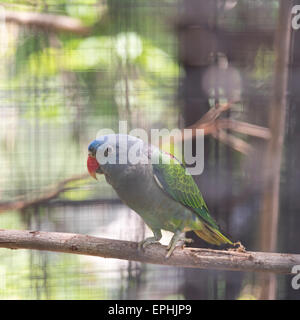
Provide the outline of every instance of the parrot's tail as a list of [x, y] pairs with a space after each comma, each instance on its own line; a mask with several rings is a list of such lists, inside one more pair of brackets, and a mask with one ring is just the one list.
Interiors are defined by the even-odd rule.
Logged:
[[204, 223], [203, 224], [203, 228], [200, 230], [194, 230], [198, 237], [202, 238], [202, 239], [211, 244], [218, 245], [229, 243], [227, 244], [233, 244], [229, 239], [224, 236], [221, 232], [214, 228]]

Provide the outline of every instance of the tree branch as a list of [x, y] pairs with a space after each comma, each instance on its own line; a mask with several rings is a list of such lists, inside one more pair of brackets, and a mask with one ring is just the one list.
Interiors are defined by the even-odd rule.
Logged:
[[33, 26], [54, 31], [65, 32], [82, 35], [86, 35], [90, 33], [90, 28], [82, 25], [81, 21], [77, 19], [70, 17], [66, 16], [49, 14], [34, 12], [27, 12], [11, 11], [5, 10], [4, 15], [6, 22], [15, 23], [20, 25]]
[[151, 245], [143, 251], [138, 251], [136, 242], [132, 242], [100, 238], [86, 235], [50, 232], [34, 231], [6, 230], [0, 229], [0, 247], [12, 249], [29, 249], [68, 253], [77, 254], [136, 261], [147, 263], [173, 266], [191, 268], [227, 270], [254, 272], [268, 272], [289, 274], [294, 265], [300, 264], [300, 254], [294, 254], [267, 253], [259, 252], [243, 252], [203, 249], [194, 248], [176, 249], [169, 259], [165, 259], [166, 251], [166, 247], [158, 244]]
[[231, 119], [221, 119], [216, 121], [216, 127], [219, 129], [229, 129], [233, 131], [247, 135], [249, 135], [267, 140], [271, 138], [271, 134], [269, 129], [267, 128], [252, 124], [245, 122], [235, 120]]
[[235, 150], [240, 152], [245, 155], [249, 154], [253, 149], [250, 144], [249, 144], [243, 140], [238, 138], [233, 135], [228, 133], [224, 130], [219, 130], [215, 133], [212, 133], [212, 136], [225, 144], [226, 144], [231, 147]]
[[[227, 133], [224, 129], [228, 129], [232, 131], [268, 140], [271, 136], [270, 130], [267, 128], [245, 122], [233, 120], [234, 119], [218, 119], [224, 111], [229, 110], [232, 106], [231, 102], [223, 104], [219, 104], [215, 107], [212, 108], [205, 114], [196, 122], [192, 125], [187, 128], [190, 129], [204, 129], [204, 135], [211, 135], [216, 139], [228, 145], [234, 149], [246, 155], [250, 153], [253, 149], [250, 144], [243, 140], [231, 134]], [[197, 133], [196, 130], [193, 130], [192, 136], [195, 137]]]
[[55, 185], [49, 187], [45, 190], [41, 196], [29, 199], [28, 200], [28, 195], [21, 196], [16, 199], [12, 201], [6, 202], [0, 202], [0, 213], [9, 210], [22, 210], [28, 207], [35, 205], [41, 204], [49, 201], [59, 196], [59, 194], [66, 191], [71, 189], [66, 187], [68, 183], [87, 178], [89, 174], [78, 174], [80, 175], [75, 175], [63, 180]]

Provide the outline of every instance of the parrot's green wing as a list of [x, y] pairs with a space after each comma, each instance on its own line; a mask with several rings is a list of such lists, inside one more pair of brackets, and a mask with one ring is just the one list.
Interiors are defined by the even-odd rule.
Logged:
[[159, 186], [161, 188], [170, 196], [175, 200], [194, 212], [200, 219], [205, 221], [209, 225], [214, 228], [218, 230], [219, 228], [217, 224], [214, 220], [210, 215], [201, 193], [195, 182], [191, 175], [187, 172], [185, 168], [176, 158], [169, 154], [161, 151], [159, 156], [160, 160], [167, 159], [165, 158], [170, 157], [169, 165], [162, 161], [158, 164], [152, 164], [154, 176], [155, 180]]

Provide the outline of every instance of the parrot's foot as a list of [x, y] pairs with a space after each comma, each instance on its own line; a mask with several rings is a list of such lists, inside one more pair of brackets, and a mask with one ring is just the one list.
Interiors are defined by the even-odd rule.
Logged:
[[242, 245], [240, 241], [233, 243], [233, 246], [236, 248], [230, 248], [229, 251], [242, 252], [244, 252], [242, 253], [246, 252], [246, 250], [244, 246]]
[[193, 241], [193, 239], [187, 238], [181, 233], [175, 233], [172, 238], [170, 242], [167, 247], [168, 252], [167, 253], [166, 257], [167, 259], [171, 256], [177, 245], [177, 244], [181, 242], [186, 243], [192, 243]]
[[143, 240], [138, 243], [138, 250], [142, 250], [144, 249], [151, 244], [155, 244], [160, 242], [159, 241], [156, 237], [151, 237], [147, 238]]

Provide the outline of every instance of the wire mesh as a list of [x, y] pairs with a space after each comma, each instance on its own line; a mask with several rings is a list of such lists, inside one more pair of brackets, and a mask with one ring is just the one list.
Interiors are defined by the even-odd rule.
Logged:
[[[77, 177], [86, 173], [87, 146], [96, 136], [99, 129], [108, 128], [118, 131], [119, 120], [126, 120], [129, 128], [157, 129], [182, 127], [193, 123], [216, 104], [236, 100], [234, 107], [226, 113], [225, 118], [267, 126], [270, 91], [274, 69], [275, 52], [273, 47], [279, 1], [271, 0], [178, 1], [174, 0], [155, 1], [135, 0], [27, 1], [0, 1], [0, 204], [41, 199], [46, 196], [48, 201], [38, 201], [20, 210], [14, 209], [0, 213], [0, 224], [3, 229], [26, 229], [89, 234], [109, 238], [138, 241], [151, 234], [139, 217], [119, 201], [116, 194], [102, 176], [97, 183], [86, 177], [78, 181]], [[258, 288], [253, 274], [191, 270], [109, 259], [44, 252], [0, 249], [0, 299], [169, 299], [230, 299], [256, 297]], [[261, 174], [257, 169], [264, 144], [256, 138], [249, 137], [244, 140], [258, 149], [253, 159], [208, 136], [205, 141], [206, 160], [204, 174], [196, 178], [213, 215], [233, 238], [240, 240], [253, 250], [259, 248], [257, 237], [261, 199]], [[12, 22], [4, 19], [10, 11], [68, 16], [78, 20], [91, 30], [88, 34], [80, 35], [38, 25]], [[285, 236], [299, 224], [299, 217], [291, 204], [288, 222], [281, 225], [279, 242], [283, 251], [289, 250], [289, 244], [297, 239], [295, 232], [292, 241]], [[278, 298], [296, 297], [289, 286], [289, 278], [278, 278]], [[72, 177], [64, 189], [51, 198], [51, 192], [57, 191], [58, 183]], [[291, 177], [292, 172], [283, 172], [282, 190], [286, 187], [285, 178]], [[164, 232], [163, 243], [167, 243], [171, 235]], [[283, 197], [281, 205], [291, 201]]]

